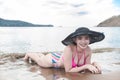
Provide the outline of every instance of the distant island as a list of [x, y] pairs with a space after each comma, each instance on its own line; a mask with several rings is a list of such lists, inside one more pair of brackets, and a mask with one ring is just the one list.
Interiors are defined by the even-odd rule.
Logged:
[[120, 15], [116, 16], [113, 16], [110, 18], [98, 24], [97, 27], [120, 27]]
[[53, 27], [53, 25], [49, 24], [47, 25], [45, 25], [41, 24], [43, 25], [37, 24], [33, 24], [28, 22], [17, 20], [8, 20], [0, 18], [0, 27]]

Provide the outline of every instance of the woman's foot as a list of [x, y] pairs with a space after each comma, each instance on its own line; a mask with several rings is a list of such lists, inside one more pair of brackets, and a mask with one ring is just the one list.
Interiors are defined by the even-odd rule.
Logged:
[[26, 61], [30, 58], [29, 57], [28, 54], [26, 53], [24, 58], [22, 59]]

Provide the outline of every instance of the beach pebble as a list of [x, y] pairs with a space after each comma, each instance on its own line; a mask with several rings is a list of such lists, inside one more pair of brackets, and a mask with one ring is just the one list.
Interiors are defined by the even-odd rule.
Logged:
[[0, 65], [2, 65], [6, 63], [7, 62], [1, 61], [0, 60]]

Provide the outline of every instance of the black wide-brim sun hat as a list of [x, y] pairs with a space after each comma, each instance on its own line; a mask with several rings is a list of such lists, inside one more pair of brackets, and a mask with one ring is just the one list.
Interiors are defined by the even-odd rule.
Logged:
[[106, 37], [105, 36], [103, 33], [90, 30], [88, 28], [84, 27], [79, 27], [81, 28], [76, 29], [76, 31], [67, 36], [62, 42], [63, 44], [67, 46], [67, 45], [71, 44], [75, 44], [74, 40], [72, 39], [75, 38], [77, 36], [85, 35], [89, 35], [90, 37], [90, 44], [101, 41], [102, 40]]

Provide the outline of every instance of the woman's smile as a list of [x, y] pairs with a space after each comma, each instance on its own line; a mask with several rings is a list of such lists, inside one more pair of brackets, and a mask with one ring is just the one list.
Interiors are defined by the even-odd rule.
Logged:
[[89, 45], [87, 44], [80, 44], [79, 45], [81, 48], [85, 48]]

